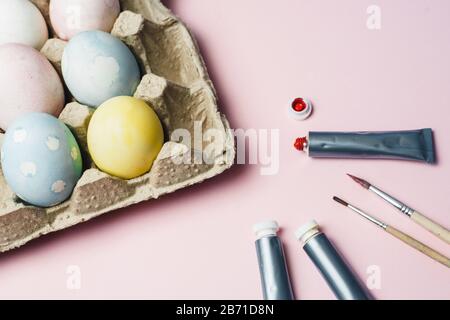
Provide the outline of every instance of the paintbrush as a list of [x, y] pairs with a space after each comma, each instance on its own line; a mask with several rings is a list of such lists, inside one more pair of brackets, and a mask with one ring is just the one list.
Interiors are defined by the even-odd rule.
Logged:
[[364, 212], [360, 209], [335, 196], [333, 200], [343, 205], [356, 212], [363, 217], [380, 227], [393, 236], [426, 255], [438, 262], [450, 268], [450, 259], [445, 256], [410, 236], [395, 228], [386, 224], [383, 222]]
[[346, 174], [364, 188], [371, 191], [392, 205], [405, 214], [415, 222], [435, 235], [450, 245], [450, 231], [444, 227], [428, 218], [427, 217], [398, 200], [366, 181], [362, 179], [349, 174]]

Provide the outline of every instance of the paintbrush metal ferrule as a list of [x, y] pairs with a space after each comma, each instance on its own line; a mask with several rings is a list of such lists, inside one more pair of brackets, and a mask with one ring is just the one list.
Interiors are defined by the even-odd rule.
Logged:
[[402, 202], [391, 196], [385, 192], [378, 188], [372, 185], [367, 189], [369, 190], [376, 194], [383, 199], [395, 207], [400, 211], [410, 217], [414, 211], [415, 210], [406, 205]]
[[371, 191], [395, 207], [400, 211], [410, 217], [415, 210], [407, 206], [407, 205], [388, 194], [370, 183], [365, 180], [347, 173], [348, 176], [357, 183], [364, 188]]
[[360, 209], [339, 198], [339, 197], [334, 196], [333, 199], [335, 201], [341, 204], [342, 205], [347, 207], [373, 223], [382, 228], [384, 229], [388, 228], [386, 227], [388, 226], [381, 221], [371, 216]]
[[387, 225], [381, 221], [370, 215], [366, 213], [360, 209], [352, 205], [348, 204], [348, 206], [347, 207], [356, 212], [361, 216], [365, 218], [378, 226], [384, 229], [388, 228], [387, 227]]

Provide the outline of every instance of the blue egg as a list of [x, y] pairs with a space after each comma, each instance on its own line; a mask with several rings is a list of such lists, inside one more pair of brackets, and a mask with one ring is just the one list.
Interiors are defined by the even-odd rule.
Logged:
[[132, 96], [134, 93], [140, 81], [140, 71], [136, 59], [128, 47], [120, 40], [105, 32], [99, 31], [87, 31], [79, 34], [72, 38], [65, 48], [62, 59], [62, 71], [65, 82], [70, 91], [77, 101], [85, 105], [93, 107], [97, 107], [111, 98], [118, 96]]
[[1, 151], [1, 161], [3, 174], [8, 184], [18, 197], [33, 205], [41, 207], [49, 207], [60, 203], [69, 198], [82, 173], [82, 159], [79, 147], [72, 133], [62, 121], [46, 113], [30, 113], [14, 121], [9, 127], [5, 135]]

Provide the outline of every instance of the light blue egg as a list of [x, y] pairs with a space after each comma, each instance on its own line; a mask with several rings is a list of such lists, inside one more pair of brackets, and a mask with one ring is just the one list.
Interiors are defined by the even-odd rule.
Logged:
[[64, 123], [51, 115], [44, 113], [30, 113], [15, 121], [8, 129], [5, 135], [1, 151], [1, 161], [3, 174], [8, 184], [18, 197], [33, 205], [41, 207], [50, 207], [65, 201], [71, 194], [82, 173], [82, 159], [79, 147], [72, 133]]
[[138, 64], [134, 56], [128, 47], [120, 40], [107, 33], [100, 31], [87, 31], [79, 34], [70, 40], [65, 48], [62, 59], [62, 71], [65, 82], [70, 91], [77, 101], [83, 104], [93, 107], [97, 107], [107, 100], [117, 96], [132, 96], [134, 93], [140, 81], [140, 72]]

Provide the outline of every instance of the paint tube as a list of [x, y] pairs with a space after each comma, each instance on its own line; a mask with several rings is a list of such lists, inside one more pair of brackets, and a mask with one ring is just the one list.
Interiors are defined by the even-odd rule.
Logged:
[[256, 224], [253, 228], [257, 238], [256, 242], [255, 242], [264, 299], [267, 300], [293, 300], [294, 297], [282, 244], [280, 239], [277, 235], [279, 228], [276, 221], [269, 221]]
[[312, 261], [318, 269], [332, 291], [339, 300], [370, 300], [371, 297], [334, 247], [326, 236], [326, 235], [319, 231], [319, 226], [314, 220], [297, 229], [296, 238], [303, 243], [303, 248]]
[[431, 129], [421, 129], [419, 130], [380, 132], [310, 132], [309, 137], [297, 138], [295, 146], [298, 150], [307, 150], [310, 157], [321, 158], [361, 158], [384, 159], [397, 159], [421, 161], [434, 164], [436, 160], [433, 139], [433, 134]]

